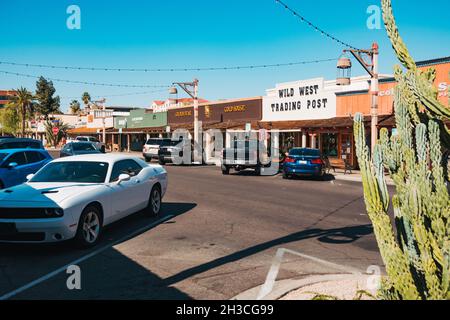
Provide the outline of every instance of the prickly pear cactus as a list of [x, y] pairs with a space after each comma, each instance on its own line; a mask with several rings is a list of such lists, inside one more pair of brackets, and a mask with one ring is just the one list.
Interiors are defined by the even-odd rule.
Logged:
[[[449, 134], [443, 120], [449, 118], [450, 110], [438, 101], [436, 91], [432, 85], [435, 75], [433, 71], [420, 72], [399, 35], [392, 12], [391, 0], [382, 0], [384, 18], [388, 34], [399, 59], [407, 70], [404, 74], [398, 66], [395, 71], [398, 84], [395, 90], [395, 114], [397, 134], [390, 137], [387, 129], [381, 129], [379, 140], [371, 157], [365, 141], [365, 131], [362, 114], [356, 114], [354, 128], [356, 151], [362, 176], [366, 208], [373, 225], [375, 234], [387, 273], [379, 293], [381, 298], [388, 299], [450, 299], [450, 201], [443, 166], [443, 152], [447, 146]], [[385, 178], [385, 170], [389, 173], [395, 185], [395, 193], [390, 200]], [[393, 223], [388, 214], [389, 205], [392, 204], [394, 215]]]

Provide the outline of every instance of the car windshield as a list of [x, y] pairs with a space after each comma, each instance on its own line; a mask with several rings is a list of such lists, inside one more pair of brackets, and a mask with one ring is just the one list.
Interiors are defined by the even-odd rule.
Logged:
[[73, 151], [97, 151], [97, 150], [93, 144], [89, 143], [76, 143], [72, 144]]
[[320, 156], [320, 151], [317, 149], [305, 149], [297, 148], [299, 149], [294, 149], [290, 150], [289, 155], [294, 156]]
[[147, 140], [146, 144], [149, 145], [167, 146], [170, 145], [171, 140], [169, 139], [151, 139]]
[[0, 161], [1, 161], [9, 154], [6, 153], [0, 153]]
[[79, 141], [88, 141], [88, 138], [84, 137], [77, 137], [76, 140]]
[[29, 182], [67, 182], [90, 183], [104, 183], [105, 181], [108, 170], [108, 163], [102, 162], [76, 161], [66, 161], [62, 162], [52, 162], [39, 171]]
[[164, 144], [162, 145], [167, 146], [176, 146], [181, 143], [182, 143], [182, 140], [165, 140]]

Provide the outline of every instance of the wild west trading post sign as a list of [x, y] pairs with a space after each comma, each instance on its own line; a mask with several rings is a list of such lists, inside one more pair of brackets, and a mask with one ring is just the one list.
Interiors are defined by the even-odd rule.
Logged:
[[335, 91], [331, 87], [327, 87], [323, 78], [309, 80], [277, 84], [276, 88], [267, 90], [267, 96], [264, 97], [263, 104], [263, 121], [284, 121], [305, 120], [326, 119], [336, 117], [336, 98]]

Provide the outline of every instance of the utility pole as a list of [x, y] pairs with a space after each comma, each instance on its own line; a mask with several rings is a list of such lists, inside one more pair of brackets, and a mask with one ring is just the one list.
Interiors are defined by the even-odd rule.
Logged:
[[379, 48], [377, 43], [373, 43], [372, 48], [372, 71], [371, 88], [370, 93], [372, 98], [371, 117], [371, 140], [372, 156], [374, 153], [374, 148], [378, 138], [378, 108], [379, 86], [379, 70], [378, 64]]
[[102, 117], [101, 115], [102, 121], [102, 141], [106, 146], [106, 99], [104, 98], [102, 99], [94, 102], [95, 104], [99, 103], [102, 104], [102, 112], [101, 110]]
[[[371, 151], [373, 156], [375, 146], [378, 139], [378, 108], [379, 86], [379, 46], [375, 41], [372, 45], [371, 49], [366, 50], [358, 49], [348, 49], [343, 52], [350, 52], [371, 77], [370, 91], [371, 99]], [[340, 58], [338, 64], [338, 69], [340, 69], [344, 72], [351, 69], [351, 61], [347, 58]], [[349, 76], [345, 75], [338, 78], [337, 85], [350, 85], [350, 80]], [[368, 57], [370, 61], [369, 63], [364, 59]]]
[[[172, 85], [177, 85], [183, 89], [187, 94], [193, 98], [194, 118], [194, 162], [197, 163], [199, 158], [198, 149], [200, 138], [199, 112], [198, 89], [199, 80], [195, 78], [193, 82], [176, 82]], [[175, 92], [172, 88], [170, 92]]]

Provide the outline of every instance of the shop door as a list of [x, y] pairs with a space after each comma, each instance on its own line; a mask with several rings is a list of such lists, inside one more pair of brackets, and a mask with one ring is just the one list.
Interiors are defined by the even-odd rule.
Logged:
[[353, 151], [353, 135], [350, 133], [342, 133], [341, 136], [341, 145], [340, 143], [341, 149], [341, 159], [345, 162], [346, 162], [352, 166], [353, 166], [353, 156], [354, 158]]

